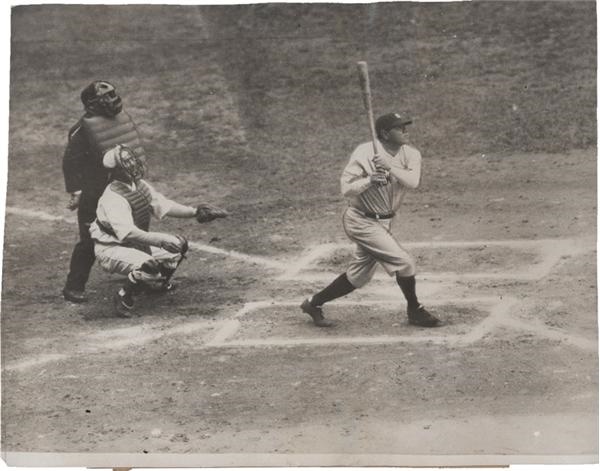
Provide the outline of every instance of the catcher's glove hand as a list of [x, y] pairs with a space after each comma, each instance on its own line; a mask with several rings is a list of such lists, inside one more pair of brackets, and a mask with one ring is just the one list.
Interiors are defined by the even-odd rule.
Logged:
[[188, 241], [184, 237], [179, 235], [175, 235], [165, 234], [161, 243], [160, 247], [167, 251], [171, 253], [178, 253], [185, 254], [188, 249]]
[[209, 222], [215, 219], [228, 217], [229, 213], [225, 210], [211, 204], [201, 204], [196, 207], [196, 212], [195, 217], [198, 222], [201, 223]]

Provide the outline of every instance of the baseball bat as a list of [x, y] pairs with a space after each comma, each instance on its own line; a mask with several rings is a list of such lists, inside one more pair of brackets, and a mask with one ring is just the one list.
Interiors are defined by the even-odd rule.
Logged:
[[367, 61], [358, 61], [357, 65], [359, 73], [359, 77], [364, 106], [367, 113], [374, 154], [376, 155], [378, 152], [376, 145], [376, 136], [372, 103], [372, 98], [369, 77]]

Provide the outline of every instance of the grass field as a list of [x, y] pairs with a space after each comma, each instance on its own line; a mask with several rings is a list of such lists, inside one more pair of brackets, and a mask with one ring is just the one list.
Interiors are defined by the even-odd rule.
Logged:
[[[125, 466], [162, 454], [250, 454], [245, 463], [261, 464], [262, 453], [281, 458], [284, 464], [343, 464], [354, 455], [378, 455], [498, 456], [515, 461], [552, 461], [554, 456], [597, 461], [598, 382], [595, 243], [596, 233], [596, 3], [589, 1], [488, 2], [183, 6], [30, 5], [12, 8], [11, 73], [8, 178], [2, 297], [2, 447], [13, 453], [123, 453]], [[68, 129], [81, 116], [80, 89], [99, 77], [115, 82], [128, 112], [141, 127], [150, 161], [150, 179], [167, 195], [185, 204], [208, 200], [230, 209], [231, 218], [199, 227], [187, 221], [160, 223], [161, 230], [183, 233], [196, 244], [178, 277], [182, 288], [172, 295], [140, 302], [140, 318], [114, 319], [108, 300], [120, 281], [95, 267], [88, 288], [93, 301], [83, 307], [66, 304], [60, 295], [76, 233], [63, 185], [61, 162]], [[419, 260], [421, 298], [440, 314], [446, 325], [432, 334], [412, 329], [405, 323], [403, 302], [393, 282], [382, 276], [328, 311], [341, 327], [323, 334], [295, 306], [344, 268], [350, 251], [339, 220], [345, 205], [339, 190], [339, 176], [353, 147], [370, 137], [355, 69], [358, 60], [368, 61], [376, 114], [397, 110], [415, 116], [411, 137], [425, 158], [421, 188], [409, 194], [393, 229]]]

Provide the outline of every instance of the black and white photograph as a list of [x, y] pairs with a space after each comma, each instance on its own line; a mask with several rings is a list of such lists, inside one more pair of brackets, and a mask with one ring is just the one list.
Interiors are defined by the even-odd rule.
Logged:
[[423, 467], [598, 464], [597, 113], [597, 4], [594, 0], [406, 1], [350, 3], [41, 3], [8, 5], [6, 130], [1, 301], [1, 459], [9, 466], [140, 468], [199, 467]]

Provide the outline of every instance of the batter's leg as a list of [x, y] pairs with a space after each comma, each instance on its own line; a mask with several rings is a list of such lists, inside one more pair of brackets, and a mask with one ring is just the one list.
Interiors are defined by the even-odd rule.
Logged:
[[424, 306], [419, 303], [416, 293], [416, 281], [415, 276], [401, 276], [400, 273], [396, 273], [396, 279], [407, 301], [407, 313], [410, 324], [425, 327], [435, 327], [440, 323], [439, 319], [434, 316], [425, 309]]
[[306, 313], [312, 317], [314, 324], [320, 327], [329, 327], [333, 325], [333, 323], [325, 319], [322, 311], [322, 307], [325, 303], [346, 295], [355, 290], [355, 288], [348, 280], [346, 273], [343, 273], [321, 291], [310, 298], [306, 299], [301, 305], [301, 309]]
[[396, 273], [396, 280], [403, 294], [407, 301], [407, 306], [409, 310], [418, 308], [419, 302], [416, 293], [416, 281], [415, 276], [402, 276], [398, 273]]

